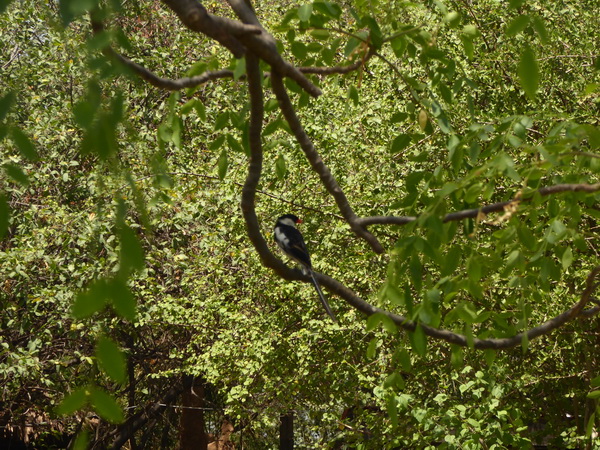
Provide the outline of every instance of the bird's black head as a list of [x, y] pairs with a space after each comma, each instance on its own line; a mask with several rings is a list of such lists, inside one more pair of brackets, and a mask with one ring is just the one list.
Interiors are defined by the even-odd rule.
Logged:
[[286, 214], [281, 216], [277, 219], [277, 223], [281, 223], [286, 224], [287, 221], [289, 225], [290, 220], [293, 224], [302, 223], [302, 220], [297, 217], [296, 215], [290, 214]]

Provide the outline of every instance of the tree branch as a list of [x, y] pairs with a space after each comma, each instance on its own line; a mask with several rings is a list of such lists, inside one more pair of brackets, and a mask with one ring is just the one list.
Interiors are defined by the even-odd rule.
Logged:
[[242, 24], [238, 22], [212, 15], [196, 0], [162, 0], [165, 5], [175, 12], [185, 26], [190, 30], [200, 32], [214, 39], [230, 50], [236, 58], [241, 58], [246, 52], [245, 46], [239, 41], [239, 37], [251, 34], [258, 34], [262, 33], [262, 28], [254, 26]]
[[[464, 210], [447, 214], [443, 219], [443, 222], [457, 221], [469, 218], [475, 218], [482, 214], [487, 214], [495, 212], [504, 212], [506, 206], [514, 202], [527, 202], [531, 201], [536, 193], [545, 196], [566, 192], [581, 192], [592, 193], [600, 191], [600, 183], [592, 184], [561, 184], [545, 187], [535, 191], [518, 196], [514, 200], [495, 203], [478, 208]], [[364, 227], [375, 224], [394, 225], [403, 225], [415, 221], [418, 217], [410, 216], [372, 216], [357, 219], [359, 224]]]
[[358, 218], [354, 212], [342, 190], [326, 165], [325, 165], [310, 139], [303, 128], [296, 114], [293, 106], [288, 96], [281, 77], [278, 73], [272, 72], [272, 87], [279, 103], [280, 108], [284, 116], [313, 169], [319, 176], [323, 184], [336, 201], [338, 208], [348, 223], [355, 234], [367, 241], [373, 250], [378, 253], [383, 253], [384, 249], [375, 236], [370, 233], [359, 223]]
[[[256, 19], [254, 24], [243, 24], [233, 20], [212, 15], [196, 0], [161, 0], [175, 12], [183, 23], [192, 31], [199, 31], [216, 40], [228, 48], [236, 58], [240, 58], [246, 53], [246, 49], [250, 49], [255, 55], [269, 64], [273, 69], [297, 82], [301, 87], [314, 97], [321, 95], [321, 91], [295, 67], [283, 59], [277, 50], [275, 39], [259, 25]], [[242, 17], [246, 18], [246, 11]]]
[[261, 232], [255, 209], [255, 200], [257, 187], [260, 180], [262, 169], [262, 144], [261, 135], [264, 116], [264, 101], [258, 59], [250, 52], [247, 56], [246, 67], [248, 78], [248, 85], [251, 106], [250, 115], [249, 136], [250, 156], [248, 174], [242, 190], [241, 208], [245, 221], [247, 233], [252, 243], [259, 254], [264, 265], [273, 268], [278, 274], [286, 268], [282, 261], [275, 257], [270, 250]]
[[[590, 316], [599, 312], [600, 308], [596, 307], [584, 312], [584, 307], [592, 300], [591, 295], [600, 283], [593, 283], [600, 272], [600, 265], [587, 276], [586, 288], [582, 294], [580, 301], [568, 310], [532, 329], [509, 338], [474, 339], [470, 341], [466, 336], [443, 329], [439, 329], [420, 324], [425, 334], [431, 337], [461, 346], [467, 346], [472, 342], [474, 349], [506, 349], [521, 345], [524, 335], [530, 340], [549, 333], [580, 315]], [[390, 318], [399, 328], [409, 331], [414, 331], [418, 324], [402, 316], [385, 311], [366, 302], [341, 283], [327, 276], [315, 273], [317, 279], [321, 285], [344, 299], [351, 305], [368, 316], [377, 313], [383, 314]]]
[[113, 433], [114, 439], [110, 447], [112, 449], [119, 449], [128, 441], [133, 434], [147, 423], [151, 418], [155, 416], [163, 409], [162, 405], [171, 403], [182, 391], [183, 387], [178, 384], [178, 385], [171, 387], [164, 396], [161, 401], [153, 404], [144, 411], [133, 415], [117, 428]]
[[229, 4], [238, 17], [246, 24], [258, 27], [262, 30], [261, 36], [250, 36], [244, 40], [244, 44], [253, 51], [255, 55], [269, 64], [273, 70], [296, 81], [298, 85], [315, 98], [322, 94], [321, 90], [317, 87], [297, 68], [283, 59], [279, 53], [276, 46], [276, 42], [272, 35], [262, 27], [249, 3], [243, 0], [227, 0]]

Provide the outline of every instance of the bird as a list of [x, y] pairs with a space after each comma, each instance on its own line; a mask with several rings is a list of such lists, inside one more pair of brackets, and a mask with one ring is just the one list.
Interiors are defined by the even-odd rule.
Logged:
[[314, 286], [327, 313], [336, 324], [338, 322], [323, 294], [319, 284], [316, 279], [313, 272], [310, 256], [302, 235], [296, 226], [303, 221], [293, 214], [286, 214], [279, 217], [276, 221], [274, 229], [274, 240], [284, 253], [299, 264], [304, 275], [309, 275]]

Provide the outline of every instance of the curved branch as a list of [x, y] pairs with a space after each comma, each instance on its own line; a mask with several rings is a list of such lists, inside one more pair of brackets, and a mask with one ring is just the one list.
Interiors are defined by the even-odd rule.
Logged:
[[313, 84], [300, 70], [282, 58], [277, 49], [276, 42], [272, 35], [265, 30], [261, 25], [249, 3], [244, 0], [227, 0], [229, 4], [239, 18], [246, 24], [260, 28], [262, 32], [260, 36], [249, 36], [244, 40], [244, 44], [254, 52], [256, 56], [268, 63], [272, 68], [283, 76], [293, 79], [301, 87], [313, 97], [318, 97], [322, 93], [320, 89]]
[[[508, 338], [473, 339], [469, 340], [466, 336], [443, 329], [439, 329], [420, 324], [425, 334], [431, 337], [461, 346], [468, 346], [472, 343], [473, 347], [477, 349], [506, 349], [521, 345], [524, 335], [530, 340], [549, 333], [580, 315], [590, 316], [599, 312], [600, 308], [596, 307], [584, 311], [584, 307], [592, 300], [591, 295], [600, 283], [593, 283], [600, 272], [600, 265], [587, 276], [586, 287], [579, 302], [565, 312], [527, 331]], [[320, 284], [341, 297], [354, 307], [368, 316], [377, 313], [383, 314], [390, 318], [399, 328], [409, 331], [414, 331], [418, 324], [402, 316], [385, 311], [370, 304], [359, 297], [352, 291], [337, 280], [315, 272], [316, 277]]]
[[242, 57], [246, 52], [245, 46], [239, 41], [239, 37], [253, 33], [258, 34], [263, 31], [258, 27], [249, 25], [245, 25], [235, 21], [218, 17], [211, 14], [196, 0], [162, 0], [164, 4], [174, 11], [184, 25], [190, 30], [200, 32], [214, 39], [230, 50], [236, 58]]
[[245, 221], [247, 233], [252, 243], [259, 254], [264, 265], [273, 268], [278, 272], [285, 268], [283, 262], [274, 256], [270, 250], [261, 232], [255, 209], [255, 200], [257, 188], [261, 175], [263, 157], [261, 135], [264, 116], [264, 103], [258, 58], [250, 52], [247, 56], [246, 66], [251, 107], [250, 112], [249, 138], [250, 156], [248, 173], [242, 190], [241, 207]]
[[344, 66], [322, 67], [300, 67], [298, 68], [302, 73], [309, 74], [325, 75], [342, 74], [346, 74], [358, 69], [366, 65], [366, 64], [375, 53], [371, 47], [366, 55], [358, 60], [354, 63]]
[[105, 52], [133, 71], [143, 79], [147, 81], [153, 86], [164, 89], [173, 91], [198, 86], [212, 80], [227, 78], [233, 78], [233, 71], [225, 69], [216, 71], [206, 71], [199, 75], [192, 77], [185, 77], [177, 79], [169, 79], [160, 77], [148, 69], [120, 54], [108, 47]]
[[272, 87], [282, 112], [291, 129], [295, 136], [297, 141], [304, 152], [313, 169], [319, 176], [323, 184], [336, 201], [338, 208], [348, 223], [355, 234], [367, 241], [373, 250], [378, 253], [383, 253], [384, 249], [375, 236], [370, 233], [359, 223], [359, 219], [354, 212], [341, 188], [315, 149], [313, 144], [303, 128], [297, 116], [293, 106], [288, 96], [281, 77], [277, 72], [272, 72]]
[[[532, 200], [534, 195], [538, 193], [542, 196], [546, 196], [566, 192], [579, 192], [592, 193], [600, 191], [600, 183], [590, 184], [581, 183], [583, 184], [561, 184], [540, 188], [539, 190], [524, 194], [510, 201], [499, 202], [481, 207], [449, 213], [443, 218], [443, 222], [457, 221], [469, 218], [475, 218], [483, 214], [487, 214], [495, 212], [504, 212], [506, 206], [515, 202], [528, 202]], [[394, 225], [403, 225], [415, 221], [418, 217], [410, 216], [372, 216], [357, 219], [358, 223], [364, 227], [375, 224]]]

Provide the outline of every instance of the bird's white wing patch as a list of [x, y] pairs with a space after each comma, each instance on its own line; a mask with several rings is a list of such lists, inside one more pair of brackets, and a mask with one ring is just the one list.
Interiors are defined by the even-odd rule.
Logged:
[[281, 247], [285, 250], [285, 247], [289, 247], [289, 239], [285, 234], [280, 228], [281, 227], [276, 227], [275, 230], [275, 235], [276, 241], [279, 245]]

